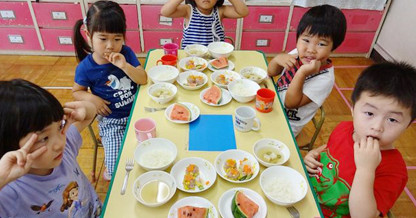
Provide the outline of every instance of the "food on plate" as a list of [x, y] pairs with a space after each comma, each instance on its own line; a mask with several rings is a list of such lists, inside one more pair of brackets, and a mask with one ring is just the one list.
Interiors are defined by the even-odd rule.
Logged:
[[144, 202], [151, 204], [158, 203], [165, 201], [168, 198], [170, 193], [170, 189], [168, 185], [164, 182], [157, 180], [152, 180], [143, 185], [143, 186], [140, 191], [140, 194]]
[[172, 161], [173, 156], [171, 152], [167, 150], [161, 149], [154, 149], [156, 150], [151, 150], [141, 155], [140, 160], [140, 164], [143, 166], [150, 168], [157, 168], [162, 167], [168, 164]]
[[186, 166], [185, 173], [183, 181], [183, 185], [185, 190], [194, 190], [196, 186], [200, 190], [204, 189], [204, 185], [202, 184], [202, 180], [199, 176], [199, 169], [197, 165], [193, 164], [189, 164], [187, 167]]
[[219, 84], [226, 85], [228, 85], [229, 82], [233, 81], [233, 77], [229, 76], [231, 77], [227, 77], [227, 76], [223, 74], [219, 74], [215, 79], [215, 82]]
[[185, 63], [185, 68], [189, 70], [195, 70], [202, 69], [206, 67], [205, 63], [201, 60], [196, 58], [193, 58], [189, 60]]
[[251, 218], [258, 212], [259, 208], [259, 206], [244, 194], [244, 193], [240, 191], [236, 191], [232, 201], [231, 208], [234, 218]]
[[256, 73], [252, 71], [247, 71], [242, 74], [244, 78], [256, 81], [259, 80], [263, 79], [262, 78], [261, 76]]
[[219, 87], [215, 85], [213, 85], [204, 93], [203, 98], [205, 100], [209, 103], [215, 104], [217, 105], [221, 102], [222, 96], [222, 89]]
[[237, 168], [237, 161], [234, 159], [227, 159], [225, 162], [223, 167], [226, 174], [226, 177], [232, 180], [238, 181], [242, 181], [250, 179], [253, 175], [253, 168], [251, 163], [247, 158], [243, 158], [245, 159], [239, 161], [239, 165]]
[[185, 85], [193, 87], [198, 86], [204, 84], [204, 78], [202, 76], [192, 75], [192, 74], [187, 77], [187, 83]]
[[270, 147], [265, 147], [258, 150], [257, 155], [260, 159], [266, 162], [275, 164], [280, 162], [282, 160], [283, 156], [276, 148]]
[[228, 67], [228, 59], [225, 57], [220, 57], [216, 59], [215, 59], [210, 63], [212, 67], [214, 67], [216, 69], [220, 69]]
[[173, 93], [169, 88], [161, 87], [163, 88], [156, 89], [156, 90], [152, 92], [152, 95], [157, 98], [167, 98], [172, 96], [173, 94]]
[[183, 104], [179, 103], [175, 103], [174, 106], [173, 106], [169, 116], [172, 120], [186, 121], [190, 121], [191, 119], [191, 112], [187, 106]]
[[204, 55], [205, 53], [205, 51], [198, 48], [193, 48], [188, 50], [189, 55], [198, 56], [199, 56], [199, 57]]
[[185, 206], [178, 208], [178, 218], [208, 218], [209, 216], [209, 208], [203, 208], [191, 206]]

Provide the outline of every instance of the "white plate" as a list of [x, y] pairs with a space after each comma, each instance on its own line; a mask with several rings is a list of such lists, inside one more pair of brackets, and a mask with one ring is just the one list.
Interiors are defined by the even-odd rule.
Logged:
[[222, 92], [222, 98], [219, 104], [215, 104], [207, 102], [204, 98], [203, 100], [203, 96], [205, 93], [209, 88], [206, 88], [200, 92], [200, 100], [204, 103], [210, 106], [222, 106], [228, 104], [232, 99], [232, 97], [228, 90], [221, 88]]
[[223, 68], [219, 69], [214, 68], [211, 64], [215, 59], [211, 59], [213, 60], [208, 61], [208, 69], [212, 71], [223, 70], [233, 70], [235, 66], [233, 62], [229, 60], [228, 61], [228, 67]]
[[203, 207], [208, 208], [209, 208], [208, 217], [209, 218], [216, 218], [218, 217], [218, 213], [216, 208], [215, 207], [210, 201], [206, 199], [201, 197], [192, 196], [190, 197], [186, 197], [179, 200], [172, 205], [170, 209], [168, 214], [168, 218], [177, 218], [177, 212], [178, 208], [185, 206]]
[[[224, 179], [230, 182], [235, 183], [243, 183], [248, 182], [252, 180], [258, 175], [260, 166], [256, 158], [251, 154], [245, 151], [236, 149], [232, 149], [223, 152], [219, 154], [216, 158], [214, 163], [217, 173]], [[247, 158], [252, 164], [252, 168], [254, 172], [252, 177], [249, 179], [240, 181], [232, 180], [226, 177], [226, 173], [223, 166], [224, 166], [225, 161], [229, 159], [235, 159], [237, 163], [237, 170], [239, 166], [239, 161], [245, 159], [243, 158]]]
[[[191, 70], [202, 71], [206, 69], [208, 64], [208, 63], [205, 59], [198, 57], [185, 57], [187, 58], [182, 58], [179, 62], [179, 67], [186, 71]], [[189, 70], [186, 66], [186, 63], [191, 60], [202, 65], [204, 65], [205, 66], [199, 69], [195, 68], [190, 68]]]
[[[228, 89], [227, 88], [227, 86], [229, 82], [239, 79], [241, 79], [241, 76], [237, 72], [228, 70], [215, 70], [211, 75], [211, 81], [216, 85], [222, 88]], [[226, 84], [220, 84], [216, 82], [216, 80], [217, 76], [221, 75], [221, 74], [225, 76], [225, 80], [226, 79], [228, 83]]]
[[232, 188], [225, 192], [220, 198], [218, 202], [218, 206], [220, 214], [223, 218], [227, 218], [234, 217], [232, 213], [231, 208], [232, 200], [234, 196], [236, 191], [240, 190], [241, 191], [249, 198], [259, 206], [259, 210], [258, 211], [253, 217], [254, 218], [263, 218], [267, 216], [267, 206], [264, 200], [258, 193], [253, 190], [246, 188]]
[[[208, 78], [207, 75], [198, 71], [192, 70], [191, 70], [179, 74], [179, 75], [176, 81], [177, 81], [177, 83], [185, 89], [190, 90], [195, 90], [199, 89], [203, 86], [208, 82]], [[190, 75], [199, 76], [203, 77], [203, 81], [204, 80], [203, 84], [196, 86], [190, 86], [186, 84], [188, 84], [187, 79]]]
[[173, 108], [174, 104], [171, 104], [165, 111], [165, 117], [170, 121], [176, 123], [183, 124], [192, 122], [198, 118], [200, 114], [200, 112], [199, 108], [195, 105], [191, 103], [185, 102], [178, 102], [180, 103], [188, 107], [188, 108], [191, 112], [191, 120], [189, 121], [174, 120], [170, 119], [169, 115]]
[[[208, 161], [202, 158], [196, 157], [190, 157], [181, 160], [176, 163], [172, 168], [170, 172], [170, 174], [174, 177], [177, 184], [177, 188], [181, 190], [182, 191], [190, 193], [196, 193], [204, 191], [208, 189], [215, 183], [216, 179], [216, 172], [214, 166]], [[187, 167], [191, 164], [195, 164], [199, 169], [199, 177], [204, 187], [205, 188], [201, 190], [197, 187], [196, 186], [194, 190], [185, 190], [183, 183], [186, 167]], [[208, 180], [210, 184], [206, 185], [206, 183]]]

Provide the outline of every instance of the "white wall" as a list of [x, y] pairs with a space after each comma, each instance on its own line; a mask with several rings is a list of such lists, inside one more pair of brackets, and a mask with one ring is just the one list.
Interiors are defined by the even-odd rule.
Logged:
[[378, 52], [387, 60], [405, 61], [415, 66], [416, 66], [416, 0], [393, 0], [384, 23], [382, 27], [374, 48]]

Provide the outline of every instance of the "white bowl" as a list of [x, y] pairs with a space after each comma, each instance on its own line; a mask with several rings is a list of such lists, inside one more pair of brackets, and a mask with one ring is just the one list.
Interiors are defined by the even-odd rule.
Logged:
[[225, 42], [213, 42], [208, 45], [208, 50], [209, 52], [213, 58], [226, 57], [228, 58], [230, 56], [234, 49], [234, 47], [232, 44]]
[[150, 138], [140, 143], [136, 148], [134, 155], [135, 161], [144, 169], [148, 171], [153, 170], [164, 170], [168, 168], [173, 162], [176, 158], [177, 154], [177, 148], [175, 144], [168, 139], [160, 138]]
[[187, 45], [184, 49], [185, 53], [189, 56], [196, 57], [204, 57], [208, 51], [208, 48], [206, 46], [199, 44], [193, 44], [191, 45]]
[[[160, 206], [164, 204], [172, 198], [176, 191], [176, 183], [174, 178], [169, 174], [163, 171], [151, 171], [145, 173], [141, 175], [134, 181], [133, 188], [133, 194], [137, 201], [138, 201], [144, 205], [150, 207], [156, 207]], [[159, 188], [150, 188], [150, 186], [155, 186]]]
[[150, 68], [147, 72], [147, 74], [154, 83], [158, 83], [163, 82], [172, 83], [175, 81], [179, 74], [179, 70], [175, 67], [168, 65], [160, 65]]
[[[227, 85], [232, 81], [236, 80], [241, 79], [241, 76], [237, 72], [229, 70], [217, 70], [219, 71], [214, 71], [211, 75], [211, 81], [216, 85], [222, 88], [223, 88], [227, 89]], [[221, 75], [225, 76], [223, 77], [225, 78], [224, 83], [220, 83], [217, 81], [217, 77]]]
[[260, 177], [260, 185], [262, 190], [268, 199], [274, 203], [283, 206], [290, 206], [302, 200], [306, 195], [308, 186], [306, 181], [304, 177], [297, 171], [289, 167], [283, 166], [272, 166], [263, 171]]
[[232, 97], [237, 101], [241, 103], [244, 103], [252, 101], [256, 96], [257, 92], [260, 88], [260, 87], [256, 82], [246, 79], [242, 79], [238, 80], [234, 80], [228, 84], [228, 89]]
[[148, 88], [148, 95], [156, 102], [160, 104], [164, 104], [172, 100], [175, 96], [177, 92], [177, 87], [174, 85], [170, 83], [166, 83], [164, 82], [162, 83], [156, 83], [152, 85]]
[[[186, 58], [182, 58], [179, 62], [179, 67], [180, 67], [185, 71], [191, 70], [202, 71], [206, 69], [208, 64], [208, 63], [205, 59], [198, 57], [184, 57]], [[188, 65], [191, 63], [193, 63], [193, 65]]]
[[[259, 140], [255, 143], [253, 147], [253, 151], [254, 155], [259, 162], [261, 164], [266, 167], [285, 164], [284, 163], [289, 159], [290, 155], [290, 151], [288, 147], [283, 143], [282, 142], [275, 139], [265, 138]], [[274, 154], [265, 154], [263, 153], [267, 151], [274, 153], [275, 156], [280, 155], [280, 158], [275, 158], [270, 156]], [[272, 160], [274, 159], [274, 161], [266, 161], [267, 155]]]
[[[180, 85], [185, 89], [190, 90], [195, 90], [199, 89], [205, 85], [208, 81], [208, 77], [205, 74], [198, 71], [190, 70], [192, 71], [187, 71], [179, 74], [179, 75], [176, 81]], [[202, 77], [203, 81], [203, 83], [202, 84], [193, 86], [189, 85], [188, 78], [191, 75], [199, 77]]]
[[264, 81], [267, 77], [267, 72], [263, 69], [258, 67], [252, 66], [248, 66], [250, 67], [246, 67], [240, 70], [240, 74], [242, 78], [251, 80], [259, 84]]

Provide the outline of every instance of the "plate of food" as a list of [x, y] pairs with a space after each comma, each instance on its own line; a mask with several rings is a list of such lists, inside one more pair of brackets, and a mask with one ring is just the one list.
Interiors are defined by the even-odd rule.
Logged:
[[203, 86], [208, 82], [208, 78], [205, 74], [198, 71], [192, 70], [191, 70], [179, 74], [179, 75], [176, 81], [180, 85], [185, 89], [190, 90], [195, 90], [199, 89]]
[[215, 85], [205, 89], [200, 92], [200, 98], [202, 102], [210, 106], [222, 106], [228, 104], [232, 99], [232, 97], [228, 90], [219, 87]]
[[212, 71], [221, 70], [233, 70], [235, 66], [233, 62], [229, 60], [225, 57], [221, 57], [217, 59], [213, 59], [209, 61], [208, 62], [208, 69]]
[[213, 218], [217, 218], [218, 217], [218, 213], [216, 208], [215, 207], [210, 201], [206, 199], [201, 197], [192, 196], [190, 197], [186, 197], [179, 200], [172, 205], [170, 209], [168, 214], [168, 218], [174, 218], [189, 217], [186, 215], [192, 213], [195, 215], [199, 215], [195, 217]]
[[222, 152], [216, 158], [214, 165], [217, 172], [222, 178], [230, 182], [235, 183], [243, 183], [248, 182], [254, 179], [258, 175], [260, 166], [257, 160], [253, 155], [248, 152], [242, 150], [236, 149], [233, 149]]
[[185, 102], [181, 102], [179, 103], [175, 103], [170, 105], [165, 111], [165, 117], [170, 121], [176, 123], [183, 124], [192, 122], [198, 118], [200, 114], [200, 112], [199, 108], [195, 105], [191, 103]]
[[190, 157], [181, 160], [176, 163], [172, 168], [170, 174], [174, 177], [177, 184], [177, 188], [182, 191], [190, 193], [196, 193], [204, 191], [208, 189], [215, 183], [216, 179], [216, 172], [214, 166], [208, 161], [202, 158], [196, 157]]
[[214, 71], [211, 75], [211, 81], [216, 85], [222, 88], [224, 88], [226, 89], [228, 84], [232, 81], [239, 79], [241, 79], [241, 76], [237, 72], [228, 70], [217, 70], [219, 71]]
[[247, 217], [260, 218], [265, 218], [267, 215], [267, 206], [263, 198], [258, 193], [253, 190], [246, 188], [233, 188], [223, 193], [218, 202], [218, 207], [221, 217], [242, 217], [244, 210]]
[[187, 58], [183, 58], [179, 61], [179, 65], [184, 71], [191, 70], [201, 71], [205, 70], [208, 64], [206, 60], [202, 58], [198, 57], [185, 57]]

